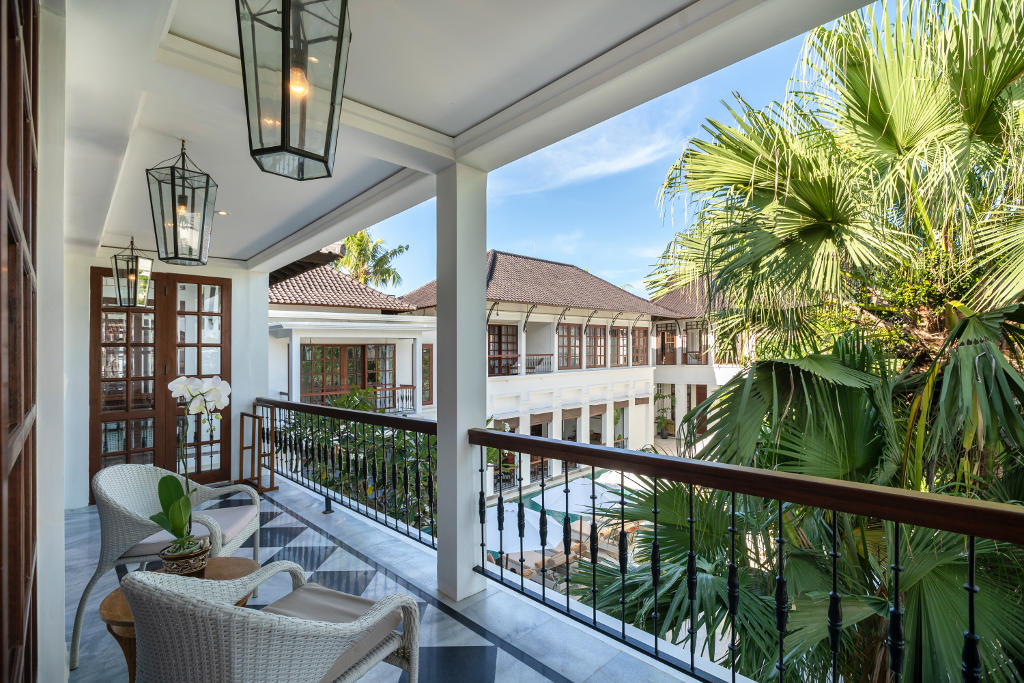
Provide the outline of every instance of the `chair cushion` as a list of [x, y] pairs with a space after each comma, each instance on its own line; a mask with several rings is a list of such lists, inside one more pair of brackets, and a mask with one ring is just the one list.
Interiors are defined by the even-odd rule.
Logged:
[[[266, 606], [262, 611], [309, 620], [336, 623], [350, 623], [366, 613], [375, 603], [369, 599], [332, 590], [315, 583], [306, 583], [280, 599]], [[322, 681], [334, 681], [364, 657], [391, 632], [401, 624], [401, 613], [396, 611], [390, 614], [362, 635], [353, 646], [341, 654]]]
[[[197, 511], [210, 516], [217, 521], [221, 528], [222, 534], [222, 543], [226, 544], [236, 537], [258, 513], [258, 508], [254, 505], [243, 505], [230, 507], [205, 509]], [[173, 538], [170, 533], [162, 529], [145, 539], [126, 552], [124, 557], [131, 557], [155, 555], [172, 542]], [[206, 537], [210, 534], [206, 526], [196, 521], [193, 528], [195, 537]]]

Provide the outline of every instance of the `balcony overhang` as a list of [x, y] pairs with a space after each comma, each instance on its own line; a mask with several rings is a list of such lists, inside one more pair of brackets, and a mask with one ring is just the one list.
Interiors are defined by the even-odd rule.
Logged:
[[575, 0], [524, 13], [514, 6], [492, 3], [469, 8], [453, 1], [383, 12], [376, 3], [353, 3], [352, 19], [355, 30], [334, 178], [308, 183], [292, 183], [260, 173], [248, 156], [233, 3], [190, 0], [127, 4], [103, 0], [68, 7], [68, 90], [76, 101], [68, 116], [67, 197], [78, 209], [68, 213], [67, 242], [95, 252], [133, 236], [143, 248], [151, 242], [141, 170], [162, 158], [183, 138], [222, 188], [217, 203], [231, 213], [216, 220], [212, 257], [235, 260], [250, 269], [269, 272], [434, 196], [434, 174], [457, 161], [482, 171], [492, 170], [860, 6], [860, 0], [766, 0], [660, 0], [639, 6]]

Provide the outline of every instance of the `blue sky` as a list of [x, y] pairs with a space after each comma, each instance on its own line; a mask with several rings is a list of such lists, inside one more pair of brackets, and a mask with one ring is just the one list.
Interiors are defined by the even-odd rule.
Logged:
[[[727, 118], [722, 101], [733, 101], [732, 92], [737, 92], [756, 108], [783, 97], [787, 81], [792, 77], [802, 42], [802, 35], [644, 104], [490, 173], [488, 179], [487, 247], [574, 264], [645, 297], [643, 280], [675, 231], [685, 226], [688, 218], [686, 203], [676, 202], [673, 212], [662, 215], [657, 205], [658, 192], [668, 170], [707, 117]], [[410, 250], [395, 262], [404, 282], [385, 291], [400, 295], [436, 278], [435, 203], [432, 199], [372, 227], [372, 236], [386, 240], [387, 245], [410, 244]]]

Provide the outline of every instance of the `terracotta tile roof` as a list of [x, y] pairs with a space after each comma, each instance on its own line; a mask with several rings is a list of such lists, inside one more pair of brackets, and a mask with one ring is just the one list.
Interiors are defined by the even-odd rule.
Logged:
[[[672, 312], [595, 276], [577, 266], [493, 250], [486, 254], [487, 301], [532, 304], [644, 314], [672, 317]], [[418, 309], [436, 306], [436, 280], [401, 297], [403, 301]]]
[[273, 304], [287, 304], [359, 308], [401, 312], [412, 311], [413, 307], [397, 298], [383, 293], [359, 282], [350, 276], [328, 264], [291, 277], [271, 286], [269, 290], [269, 302]]
[[708, 313], [708, 285], [706, 277], [702, 277], [652, 300], [657, 304], [673, 312], [675, 317], [684, 318], [699, 318]]

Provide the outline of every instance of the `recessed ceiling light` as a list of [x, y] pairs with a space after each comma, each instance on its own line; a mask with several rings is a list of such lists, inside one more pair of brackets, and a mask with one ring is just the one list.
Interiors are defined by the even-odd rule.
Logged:
[[215, 212], [219, 215], [224, 216], [229, 215], [229, 211], [225, 210], [219, 210]]

